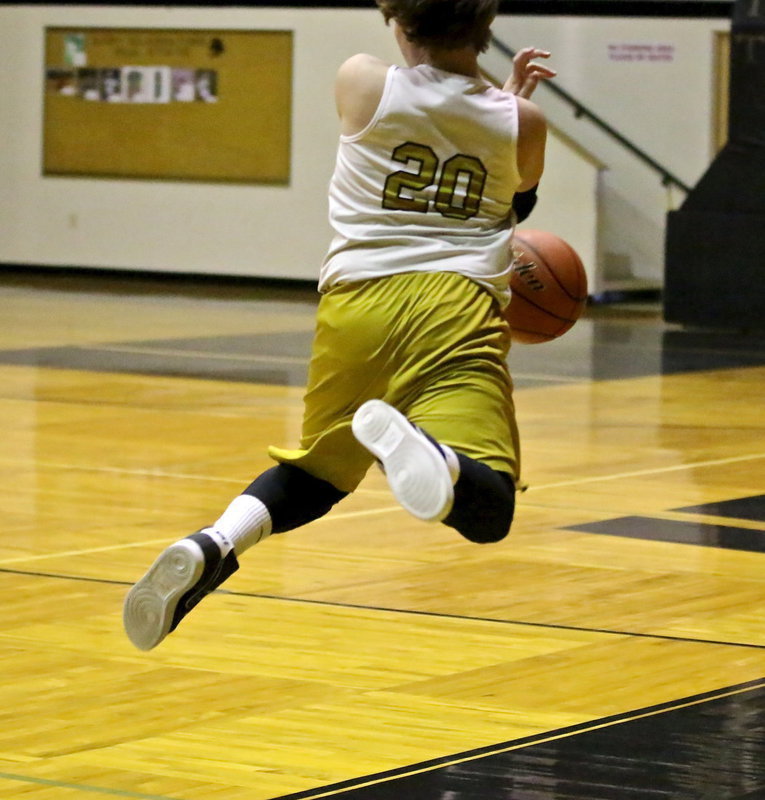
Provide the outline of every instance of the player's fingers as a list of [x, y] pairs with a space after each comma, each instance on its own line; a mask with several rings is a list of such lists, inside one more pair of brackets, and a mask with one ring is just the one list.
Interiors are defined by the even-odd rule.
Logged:
[[531, 74], [535, 74], [540, 77], [551, 78], [557, 76], [557, 71], [544, 65], [538, 64], [530, 64], [527, 71]]
[[534, 70], [540, 71], [544, 74], [552, 77], [557, 73], [544, 65], [532, 62], [536, 57], [546, 58], [550, 56], [550, 52], [531, 47], [522, 50], [517, 53], [513, 60], [514, 64], [514, 72], [520, 76], [524, 76], [528, 72]]
[[527, 47], [519, 50], [513, 60], [519, 59], [527, 62], [537, 58], [549, 58], [552, 52], [534, 47]]
[[513, 59], [514, 64], [520, 67], [526, 67], [524, 66], [535, 57], [534, 54], [537, 50], [537, 48], [531, 47], [525, 47], [517, 52]]

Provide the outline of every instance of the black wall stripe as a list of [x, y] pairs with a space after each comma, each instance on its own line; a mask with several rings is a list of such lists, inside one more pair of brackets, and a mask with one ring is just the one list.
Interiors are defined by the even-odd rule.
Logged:
[[[500, 14], [525, 15], [602, 16], [629, 17], [729, 18], [732, 14], [733, 0], [500, 0]], [[227, 7], [257, 8], [262, 7], [301, 8], [369, 9], [375, 8], [373, 0], [329, 0], [321, 3], [310, 0], [293, 0], [287, 3], [270, 0], [265, 2], [226, 2]], [[101, 6], [105, 8], [119, 6], [145, 6], [149, 3], [108, 3], [90, 2], [86, 1], [75, 4], [79, 6]], [[204, 7], [219, 8], [219, 4], [204, 2], [168, 2], [162, 6]], [[72, 3], [47, 3], [53, 6], [73, 5]]]

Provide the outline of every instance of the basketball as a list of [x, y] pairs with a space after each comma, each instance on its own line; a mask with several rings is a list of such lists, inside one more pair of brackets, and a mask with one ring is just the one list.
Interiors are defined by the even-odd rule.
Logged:
[[527, 344], [547, 342], [561, 336], [571, 328], [584, 310], [587, 300], [587, 278], [582, 262], [575, 250], [565, 241], [552, 233], [540, 230], [525, 230], [515, 233], [512, 248], [513, 265], [510, 277], [511, 300], [504, 313], [511, 327], [513, 341]]

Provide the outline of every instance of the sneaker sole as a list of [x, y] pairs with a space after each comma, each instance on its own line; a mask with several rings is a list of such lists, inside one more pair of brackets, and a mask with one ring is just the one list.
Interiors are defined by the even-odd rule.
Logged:
[[123, 610], [123, 624], [129, 639], [140, 650], [150, 650], [160, 643], [168, 634], [179, 599], [194, 586], [204, 571], [204, 556], [200, 547], [193, 541], [185, 539], [170, 546], [161, 554], [143, 577], [132, 588], [126, 597]]
[[446, 462], [436, 447], [401, 414], [383, 401], [371, 400], [363, 404], [354, 415], [352, 426], [354, 435], [382, 464], [391, 490], [402, 507], [416, 517], [425, 521], [439, 521], [448, 515], [453, 503], [453, 487]]

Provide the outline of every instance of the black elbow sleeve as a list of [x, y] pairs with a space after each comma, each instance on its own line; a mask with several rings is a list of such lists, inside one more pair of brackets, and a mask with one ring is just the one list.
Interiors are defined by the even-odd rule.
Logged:
[[515, 213], [517, 222], [521, 222], [528, 218], [537, 203], [537, 194], [538, 184], [525, 192], [516, 192], [512, 201], [512, 208]]

